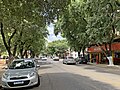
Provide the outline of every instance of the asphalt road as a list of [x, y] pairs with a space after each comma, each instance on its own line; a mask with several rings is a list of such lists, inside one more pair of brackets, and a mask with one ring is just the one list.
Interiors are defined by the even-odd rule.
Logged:
[[[47, 62], [39, 62], [41, 66], [39, 70], [40, 79], [41, 83], [39, 87], [35, 87], [25, 88], [21, 90], [120, 90], [120, 82], [118, 78], [117, 80], [117, 76], [119, 79], [119, 74], [113, 74], [102, 71], [105, 69], [99, 67], [87, 65], [66, 65], [61, 63], [63, 62], [54, 61], [51, 61]], [[110, 71], [112, 71], [111, 68]]]

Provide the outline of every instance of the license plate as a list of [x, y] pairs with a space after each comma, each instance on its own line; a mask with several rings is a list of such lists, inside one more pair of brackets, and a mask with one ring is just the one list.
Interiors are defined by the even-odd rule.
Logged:
[[14, 84], [23, 84], [25, 82], [21, 81], [18, 81], [14, 82]]

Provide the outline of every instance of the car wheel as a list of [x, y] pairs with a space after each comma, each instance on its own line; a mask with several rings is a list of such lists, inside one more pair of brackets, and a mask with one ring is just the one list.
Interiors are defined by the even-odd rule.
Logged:
[[40, 84], [40, 79], [38, 75], [38, 83], [34, 86], [38, 87]]

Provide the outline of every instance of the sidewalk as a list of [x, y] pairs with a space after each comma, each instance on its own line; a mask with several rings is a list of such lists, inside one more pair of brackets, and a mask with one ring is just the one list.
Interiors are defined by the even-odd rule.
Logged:
[[120, 65], [109, 66], [108, 64], [100, 64], [92, 63], [88, 63], [88, 65], [92, 65], [105, 68], [111, 68], [116, 69], [120, 69]]
[[120, 77], [120, 65], [109, 66], [106, 64], [98, 64], [94, 63], [90, 63], [85, 65], [82, 64], [77, 66], [82, 66], [84, 69], [93, 70], [97, 72], [106, 73], [117, 75], [119, 75]]
[[6, 64], [0, 64], [0, 90], [2, 88], [1, 84], [1, 80], [2, 74], [3, 74], [5, 70], [4, 67], [6, 67]]

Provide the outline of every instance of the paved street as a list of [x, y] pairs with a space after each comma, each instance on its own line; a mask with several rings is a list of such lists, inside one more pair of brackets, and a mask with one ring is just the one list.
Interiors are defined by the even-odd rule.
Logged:
[[92, 64], [90, 65], [80, 64], [76, 66], [80, 67], [84, 67], [82, 68], [90, 70], [95, 70], [97, 72], [108, 73], [113, 74], [120, 75], [120, 65], [118, 66], [119, 65], [112, 66], [108, 66], [105, 64]]
[[[119, 70], [118, 68], [114, 68], [116, 69], [109, 67], [111, 68], [106, 67], [102, 67], [91, 65], [66, 65], [61, 63], [63, 62], [54, 61], [51, 61], [47, 62], [38, 62], [42, 65], [41, 66], [39, 70], [39, 72], [41, 79], [41, 85], [38, 87], [33, 87], [23, 89], [25, 90], [120, 90], [120, 81], [119, 76], [120, 74], [115, 72]], [[113, 73], [115, 73], [115, 74], [111, 74]]]

